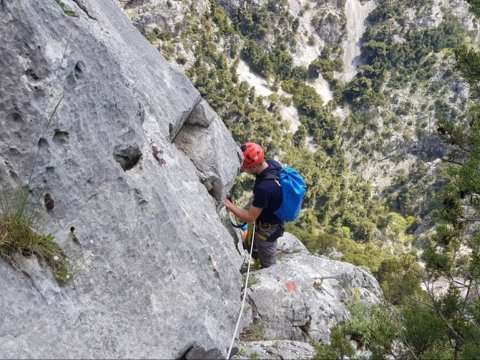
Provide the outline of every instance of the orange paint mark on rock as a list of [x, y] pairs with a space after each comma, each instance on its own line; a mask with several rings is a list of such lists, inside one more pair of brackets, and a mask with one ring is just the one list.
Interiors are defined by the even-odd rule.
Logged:
[[285, 285], [286, 285], [286, 290], [290, 292], [295, 292], [297, 288], [297, 286], [295, 282], [293, 281], [287, 281]]

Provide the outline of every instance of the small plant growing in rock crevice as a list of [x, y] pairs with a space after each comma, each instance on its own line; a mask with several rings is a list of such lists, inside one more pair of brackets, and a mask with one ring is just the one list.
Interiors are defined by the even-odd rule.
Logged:
[[247, 328], [246, 328], [242, 334], [240, 334], [240, 338], [241, 340], [252, 341], [260, 340], [264, 339], [264, 331], [263, 327], [259, 324], [253, 323]]
[[253, 351], [255, 352], [250, 353], [249, 358], [251, 360], [258, 360], [260, 359], [257, 352]]
[[259, 279], [257, 277], [253, 276], [251, 276], [251, 278], [250, 276], [247, 284], [247, 288], [249, 288], [258, 283], [259, 283]]
[[64, 3], [60, 0], [54, 0], [60, 7], [64, 13], [68, 16], [73, 17], [78, 17], [77, 13], [71, 9]]
[[71, 269], [67, 257], [59, 245], [55, 243], [52, 235], [44, 235], [35, 230], [38, 226], [41, 219], [39, 215], [28, 209], [28, 189], [22, 188], [15, 197], [16, 201], [9, 201], [8, 197], [3, 189], [0, 201], [0, 257], [15, 267], [16, 263], [15, 259], [16, 255], [20, 254], [27, 257], [35, 255], [42, 262], [49, 266], [56, 280], [60, 284], [65, 284], [71, 278]]

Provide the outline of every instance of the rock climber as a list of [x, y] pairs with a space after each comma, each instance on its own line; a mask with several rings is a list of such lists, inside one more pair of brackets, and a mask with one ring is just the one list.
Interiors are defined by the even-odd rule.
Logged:
[[244, 157], [241, 170], [251, 175], [255, 175], [255, 182], [253, 190], [253, 199], [252, 204], [249, 209], [243, 209], [233, 204], [229, 198], [225, 198], [224, 203], [227, 209], [233, 213], [237, 218], [249, 224], [249, 235], [243, 243], [245, 249], [250, 250], [251, 239], [253, 232], [253, 224], [255, 224], [252, 258], [259, 259], [262, 267], [266, 268], [276, 263], [277, 239], [283, 235], [285, 228], [285, 224], [273, 212], [279, 208], [282, 201], [282, 193], [278, 179], [267, 176], [267, 174], [276, 173], [281, 169], [281, 165], [277, 161], [266, 159], [262, 147], [258, 144], [251, 142], [246, 142], [240, 146]]

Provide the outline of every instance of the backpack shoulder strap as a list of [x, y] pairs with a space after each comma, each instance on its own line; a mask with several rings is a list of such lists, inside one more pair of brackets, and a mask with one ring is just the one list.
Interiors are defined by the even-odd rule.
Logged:
[[259, 183], [260, 183], [265, 180], [275, 180], [280, 186], [280, 178], [279, 176], [281, 169], [278, 169], [274, 171], [270, 171], [264, 174], [260, 175], [260, 176], [255, 183], [254, 188], [254, 192], [256, 187]]
[[280, 170], [276, 171], [271, 171], [262, 176], [261, 175], [260, 181], [265, 180], [279, 180], [279, 176]]
[[267, 172], [259, 175], [255, 183], [254, 190], [255, 192], [255, 187], [260, 183], [265, 180], [275, 180], [278, 184], [280, 187], [280, 173], [282, 169], [281, 165], [277, 162], [269, 160], [266, 161], [271, 165], [275, 166]]

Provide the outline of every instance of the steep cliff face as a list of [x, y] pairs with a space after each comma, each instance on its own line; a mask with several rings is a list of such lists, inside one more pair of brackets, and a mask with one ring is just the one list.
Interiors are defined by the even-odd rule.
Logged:
[[345, 5], [345, 10], [347, 35], [345, 40], [343, 42], [343, 55], [342, 59], [344, 64], [344, 71], [340, 76], [343, 81], [346, 82], [350, 81], [356, 74], [359, 68], [363, 64], [361, 60], [361, 40], [366, 28], [366, 20], [368, 16], [376, 6], [375, 1], [369, 1], [363, 4], [358, 0], [346, 0]]
[[[232, 333], [239, 303], [240, 259], [215, 209], [233, 181], [240, 161], [236, 146], [220, 119], [206, 111], [198, 93], [186, 78], [171, 67], [131, 24], [114, 3], [109, 1], [63, 1], [63, 9], [54, 1], [6, 1], [0, 2], [0, 99], [0, 170], [4, 194], [21, 184], [30, 186], [33, 206], [37, 206], [45, 219], [45, 232], [51, 232], [70, 258], [74, 269], [73, 280], [64, 287], [58, 286], [47, 268], [39, 265], [35, 257], [18, 257], [15, 268], [0, 260], [1, 313], [0, 318], [0, 357], [97, 358], [126, 357], [172, 358], [189, 343], [195, 341], [206, 347], [224, 347]], [[54, 209], [47, 213], [38, 199], [48, 192], [55, 201]], [[195, 141], [186, 146], [187, 133], [194, 134]], [[197, 162], [195, 156], [208, 155], [208, 161]], [[73, 227], [79, 245], [68, 236]], [[183, 152], [173, 141], [178, 137]]]

